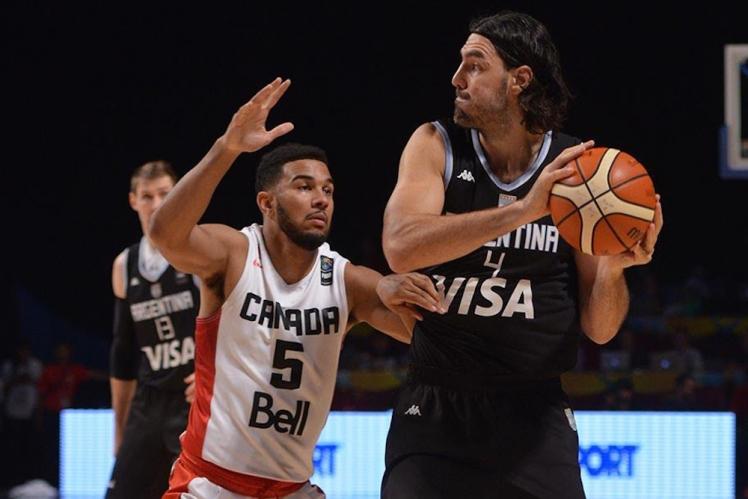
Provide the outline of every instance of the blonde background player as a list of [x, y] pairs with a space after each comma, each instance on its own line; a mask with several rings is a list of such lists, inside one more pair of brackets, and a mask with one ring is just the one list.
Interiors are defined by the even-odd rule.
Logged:
[[[239, 231], [223, 225], [197, 225], [217, 185], [240, 153], [257, 151], [293, 129], [292, 123], [284, 123], [267, 132], [265, 125], [268, 113], [290, 86], [290, 80], [275, 79], [237, 111], [227, 129], [199, 164], [181, 179], [152, 218], [150, 236], [168, 260], [182, 271], [196, 274], [201, 280], [201, 303], [196, 332], [196, 394], [187, 429], [165, 498], [324, 497], [324, 493], [310, 482], [313, 450], [328, 415], [335, 383], [339, 353], [345, 332], [356, 322], [365, 321], [399, 340], [409, 342], [414, 317], [420, 317], [414, 305], [433, 311], [439, 309], [438, 294], [428, 278], [419, 274], [383, 276], [372, 270], [349, 263], [325, 243], [333, 213], [333, 184], [324, 151], [316, 147], [288, 143], [263, 156], [257, 171], [257, 203], [263, 215], [263, 225], [256, 224]], [[377, 293], [381, 294], [386, 303], [403, 314], [404, 320], [388, 310]]]
[[139, 166], [131, 175], [129, 199], [130, 206], [137, 214], [144, 234], [140, 241], [121, 252], [114, 261], [112, 272], [112, 284], [115, 297], [113, 337], [110, 353], [110, 379], [112, 403], [115, 416], [115, 435], [114, 450], [116, 458], [106, 493], [107, 499], [159, 498], [168, 483], [169, 472], [180, 451], [179, 436], [186, 427], [189, 408], [194, 394], [194, 345], [193, 332], [199, 305], [199, 290], [192, 276], [174, 269], [153, 246], [146, 234], [151, 217], [175, 184], [177, 177], [171, 165], [164, 161], [152, 161]]

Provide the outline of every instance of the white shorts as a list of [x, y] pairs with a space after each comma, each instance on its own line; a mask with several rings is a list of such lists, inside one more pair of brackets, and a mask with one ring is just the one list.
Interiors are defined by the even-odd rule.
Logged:
[[[202, 477], [198, 477], [191, 480], [188, 485], [188, 492], [181, 493], [180, 499], [255, 499], [235, 493], [211, 482], [207, 479]], [[323, 499], [326, 497], [323, 491], [317, 486], [307, 482], [304, 486], [289, 495], [283, 496], [284, 499]]]

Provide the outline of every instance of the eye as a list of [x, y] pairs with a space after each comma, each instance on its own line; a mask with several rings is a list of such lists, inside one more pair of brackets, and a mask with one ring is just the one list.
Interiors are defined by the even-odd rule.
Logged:
[[333, 188], [328, 186], [324, 188], [323, 187], [323, 192], [325, 192], [325, 194], [330, 195], [333, 193]]
[[307, 184], [300, 184], [298, 188], [299, 190], [306, 191], [311, 190], [311, 186]]

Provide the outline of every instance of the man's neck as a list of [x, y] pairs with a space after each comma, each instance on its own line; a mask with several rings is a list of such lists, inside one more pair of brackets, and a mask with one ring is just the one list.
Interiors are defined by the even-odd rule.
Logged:
[[302, 248], [290, 240], [286, 234], [274, 223], [266, 220], [262, 227], [262, 234], [266, 250], [276, 271], [287, 284], [293, 284], [299, 281], [308, 274], [315, 262], [316, 251], [312, 251]]
[[494, 130], [486, 129], [479, 132], [480, 142], [492, 172], [504, 183], [511, 183], [527, 171], [537, 156], [543, 143], [544, 134], [534, 134], [527, 131], [521, 123], [517, 122], [509, 127]]

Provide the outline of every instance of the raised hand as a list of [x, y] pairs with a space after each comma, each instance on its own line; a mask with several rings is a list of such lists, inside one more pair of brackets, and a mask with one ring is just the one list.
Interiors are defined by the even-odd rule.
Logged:
[[235, 113], [221, 140], [227, 150], [239, 153], [256, 151], [266, 146], [279, 137], [291, 131], [294, 127], [292, 123], [288, 122], [283, 123], [268, 131], [266, 125], [268, 114], [290, 86], [291, 81], [287, 79], [276, 78], [257, 93]]

